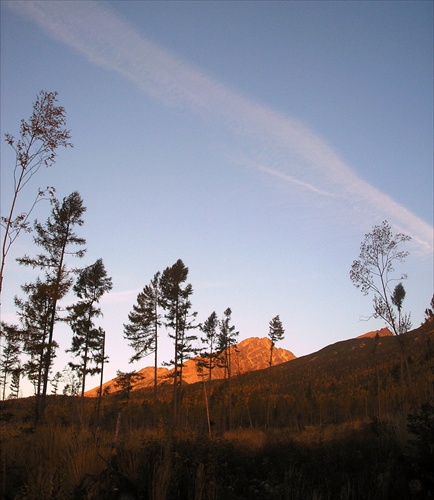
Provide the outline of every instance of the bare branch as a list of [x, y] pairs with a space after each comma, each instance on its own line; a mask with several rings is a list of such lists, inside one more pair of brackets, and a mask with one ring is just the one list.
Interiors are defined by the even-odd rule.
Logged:
[[5, 261], [11, 247], [22, 231], [27, 232], [31, 231], [29, 220], [30, 215], [38, 202], [44, 199], [52, 199], [54, 195], [54, 188], [48, 187], [46, 191], [39, 189], [36, 197], [28, 210], [23, 210], [16, 216], [18, 198], [20, 193], [38, 172], [42, 166], [48, 167], [54, 165], [59, 147], [73, 147], [69, 140], [71, 136], [70, 131], [65, 128], [66, 122], [65, 108], [57, 105], [57, 92], [40, 91], [33, 105], [33, 111], [28, 121], [21, 120], [19, 135], [17, 139], [9, 132], [5, 133], [5, 142], [12, 148], [15, 153], [14, 180], [14, 188], [12, 200], [8, 216], [1, 217], [1, 225], [4, 229], [4, 233], [1, 250], [0, 283], [0, 295], [2, 290], [3, 276]]
[[[407, 278], [407, 274], [400, 274], [399, 277], [393, 276], [395, 262], [402, 263], [409, 254], [409, 251], [398, 250], [399, 245], [410, 240], [410, 236], [400, 233], [393, 235], [389, 223], [385, 220], [381, 226], [374, 226], [371, 232], [365, 235], [364, 240], [361, 244], [359, 258], [353, 262], [350, 272], [350, 278], [354, 285], [361, 290], [364, 295], [373, 294], [373, 317], [383, 319], [391, 328], [395, 335], [402, 333], [403, 325], [399, 307], [398, 312], [398, 319], [391, 305], [396, 305], [390, 298], [391, 291], [389, 286], [395, 281], [399, 281]], [[409, 318], [406, 317], [406, 324], [409, 325]]]

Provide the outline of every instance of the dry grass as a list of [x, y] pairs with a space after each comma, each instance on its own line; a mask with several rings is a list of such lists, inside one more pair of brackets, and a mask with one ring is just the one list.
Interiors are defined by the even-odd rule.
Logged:
[[6, 492], [12, 489], [13, 484], [21, 484], [20, 488], [14, 494], [16, 499], [67, 498], [72, 496], [74, 489], [78, 487], [87, 474], [99, 474], [105, 466], [102, 454], [107, 453], [107, 446], [102, 445], [89, 430], [48, 425], [38, 427], [35, 431], [18, 429], [13, 434], [10, 430], [8, 437], [2, 442], [3, 452], [4, 470], [9, 472], [5, 474], [3, 488]]
[[244, 448], [252, 451], [260, 449], [265, 445], [267, 438], [266, 432], [259, 429], [246, 429], [242, 428], [237, 430], [228, 431], [224, 433], [224, 439], [231, 442], [235, 445], [241, 446]]
[[111, 498], [114, 490], [130, 493], [136, 498], [158, 500], [176, 498], [203, 500], [252, 498], [287, 499], [312, 498], [324, 499], [339, 498], [344, 499], [369, 498], [381, 500], [388, 498], [403, 498], [400, 493], [407, 493], [402, 457], [408, 436], [404, 419], [395, 418], [379, 422], [352, 422], [347, 424], [306, 427], [302, 430], [288, 429], [237, 429], [210, 440], [207, 435], [195, 435], [189, 431], [173, 433], [120, 426], [119, 433], [102, 430], [98, 433], [72, 426], [64, 427], [52, 425], [40, 426], [35, 430], [19, 428], [11, 423], [2, 436], [2, 469], [5, 473], [2, 495], [6, 498], [27, 499]]

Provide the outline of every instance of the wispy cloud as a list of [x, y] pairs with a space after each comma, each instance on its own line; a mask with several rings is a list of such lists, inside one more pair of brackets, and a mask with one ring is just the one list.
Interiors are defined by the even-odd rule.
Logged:
[[[222, 122], [228, 128], [244, 139], [260, 145], [266, 156], [272, 156], [256, 166], [259, 170], [282, 181], [297, 185], [318, 195], [333, 196], [344, 200], [351, 205], [357, 204], [363, 212], [387, 218], [413, 237], [422, 249], [433, 252], [433, 228], [401, 205], [359, 177], [339, 156], [327, 141], [296, 120], [255, 102], [219, 83], [200, 70], [174, 56], [148, 40], [116, 14], [98, 2], [51, 2], [13, 0], [4, 3], [12, 10], [31, 19], [53, 38], [66, 44], [80, 53], [89, 61], [121, 75], [135, 84], [147, 94], [161, 101], [166, 105], [184, 108]], [[279, 168], [275, 168], [276, 157], [283, 158], [283, 162], [279, 160]], [[263, 163], [273, 166], [264, 167]]]
[[286, 182], [300, 186], [316, 194], [319, 194], [325, 196], [333, 197], [334, 195], [318, 188], [308, 183], [297, 179], [278, 170], [262, 165], [257, 165], [257, 169], [270, 175]]
[[137, 295], [143, 290], [139, 288], [128, 290], [114, 291], [110, 292], [102, 297], [101, 302], [108, 304], [112, 303], [117, 304], [124, 302], [135, 302]]

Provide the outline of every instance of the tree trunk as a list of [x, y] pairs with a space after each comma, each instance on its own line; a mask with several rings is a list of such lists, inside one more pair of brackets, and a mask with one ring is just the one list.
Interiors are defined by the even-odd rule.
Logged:
[[[49, 373], [51, 364], [51, 347], [53, 342], [55, 319], [58, 297], [58, 293], [62, 275], [62, 270], [66, 247], [67, 237], [65, 237], [61, 251], [59, 260], [52, 304], [51, 305], [52, 309], [50, 318], [49, 327], [48, 349], [46, 354], [44, 375], [43, 378], [43, 388], [41, 404], [41, 411], [40, 418], [43, 418], [45, 412]], [[69, 232], [69, 221], [68, 223], [66, 233], [68, 236]]]
[[178, 352], [179, 345], [178, 347], [179, 325], [179, 310], [178, 312], [179, 305], [179, 301], [177, 297], [176, 303], [176, 307], [175, 330], [175, 344], [174, 367], [174, 378], [173, 401], [173, 407], [174, 427], [177, 427], [178, 403], [177, 399], [178, 399]]
[[158, 329], [157, 331], [158, 325], [158, 321], [156, 318], [155, 323], [155, 340], [154, 345], [155, 343], [154, 364], [154, 385], [153, 404], [154, 408], [153, 410], [153, 414], [154, 426], [156, 425], [157, 407], [157, 374], [158, 352]]
[[97, 426], [99, 426], [100, 412], [101, 403], [102, 395], [103, 377], [104, 369], [105, 347], [105, 333], [104, 331], [103, 338], [102, 349], [101, 368], [100, 381], [98, 397], [97, 408]]

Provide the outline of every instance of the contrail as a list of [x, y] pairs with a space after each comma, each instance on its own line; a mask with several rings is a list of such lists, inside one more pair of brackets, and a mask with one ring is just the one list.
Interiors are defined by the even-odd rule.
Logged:
[[75, 49], [89, 61], [121, 75], [135, 84], [147, 94], [171, 107], [185, 108], [207, 117], [221, 120], [225, 126], [244, 140], [250, 141], [273, 156], [273, 151], [278, 151], [285, 161], [277, 169], [271, 160], [258, 162], [256, 168], [268, 175], [279, 178], [285, 182], [298, 185], [320, 196], [334, 196], [351, 204], [356, 201], [368, 213], [392, 220], [418, 243], [423, 251], [433, 252], [433, 228], [401, 205], [362, 179], [342, 160], [334, 149], [322, 138], [298, 121], [251, 100], [209, 77], [202, 71], [172, 55], [148, 40], [116, 14], [99, 3], [89, 1], [83, 2], [14, 1], [3, 2], [12, 10], [32, 20], [53, 38]]
[[286, 182], [295, 184], [300, 186], [314, 193], [324, 195], [322, 196], [334, 197], [335, 195], [322, 190], [306, 182], [299, 180], [284, 173], [278, 170], [262, 165], [256, 165], [257, 169], [275, 177]]

